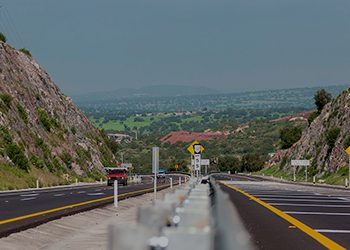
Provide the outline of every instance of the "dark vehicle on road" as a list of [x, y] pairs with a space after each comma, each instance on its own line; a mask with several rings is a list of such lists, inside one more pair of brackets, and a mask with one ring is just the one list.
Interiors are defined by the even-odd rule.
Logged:
[[127, 168], [113, 167], [107, 167], [105, 169], [107, 173], [107, 185], [109, 186], [113, 185], [115, 180], [119, 181], [118, 182], [118, 184], [121, 184], [125, 186], [128, 184], [128, 174], [127, 176], [128, 171]]

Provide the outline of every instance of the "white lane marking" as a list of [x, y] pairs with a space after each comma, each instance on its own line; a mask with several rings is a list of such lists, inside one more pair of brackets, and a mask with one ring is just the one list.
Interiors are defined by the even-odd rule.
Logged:
[[105, 194], [101, 192], [99, 193], [88, 193], [87, 195], [93, 196], [97, 195], [101, 195]]
[[321, 215], [338, 216], [350, 216], [350, 213], [339, 213], [323, 212], [308, 212], [292, 211], [285, 211], [283, 212], [289, 214], [306, 215]]
[[350, 230], [340, 230], [324, 229], [313, 229], [316, 231], [320, 233], [341, 233], [346, 234], [350, 233]]
[[339, 200], [323, 200], [307, 199], [292, 199], [276, 198], [262, 198], [264, 199], [259, 198], [262, 200], [269, 201], [267, 200], [282, 201], [297, 201], [314, 202], [321, 202], [338, 203], [350, 203], [349, 201], [343, 200], [337, 199]]
[[61, 194], [57, 194], [53, 195], [56, 197], [63, 196], [66, 194], [63, 193], [59, 193]]
[[338, 207], [349, 208], [350, 206], [350, 205], [336, 205], [320, 204], [303, 204], [287, 203], [269, 203], [270, 205], [277, 206], [292, 206], [309, 207]]
[[10, 201], [6, 200], [5, 199], [5, 203], [8, 203]]
[[34, 193], [30, 194], [25, 194], [19, 195], [22, 197], [30, 197], [37, 196], [40, 194]]
[[[330, 198], [331, 197], [326, 197], [327, 196], [321, 197], [319, 196], [317, 197], [313, 195], [309, 196], [299, 195], [301, 196], [291, 195], [255, 195], [255, 197], [260, 198], [276, 198], [280, 197], [281, 198], [293, 198], [297, 199], [301, 198], [308, 199], [324, 199], [329, 200]], [[346, 200], [345, 198], [333, 197], [332, 196], [331, 199], [337, 200], [336, 199], [342, 200]]]
[[78, 191], [77, 193], [79, 194], [86, 193], [86, 191]]
[[97, 189], [94, 191], [101, 191], [101, 189]]
[[19, 200], [24, 201], [33, 200], [37, 198], [38, 197], [32, 197], [28, 198], [21, 199]]

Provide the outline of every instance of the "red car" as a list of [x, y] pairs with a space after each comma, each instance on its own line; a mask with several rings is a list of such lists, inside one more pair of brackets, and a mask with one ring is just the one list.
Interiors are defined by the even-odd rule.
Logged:
[[118, 184], [123, 184], [125, 187], [127, 184], [128, 178], [127, 174], [128, 170], [126, 168], [114, 167], [107, 167], [105, 169], [107, 173], [107, 179], [108, 177], [107, 184], [109, 186], [113, 185], [115, 180], [119, 181], [118, 182]]

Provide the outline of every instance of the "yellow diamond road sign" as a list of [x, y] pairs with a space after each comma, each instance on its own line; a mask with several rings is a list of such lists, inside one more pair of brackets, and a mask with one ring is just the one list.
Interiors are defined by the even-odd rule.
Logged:
[[350, 147], [348, 147], [345, 151], [350, 157]]
[[191, 145], [186, 149], [193, 155], [195, 154], [195, 149], [194, 147], [195, 145], [199, 145], [200, 149], [200, 153], [202, 153], [204, 150], [204, 148], [201, 144], [200, 146], [200, 142], [196, 140], [194, 141], [193, 141]]

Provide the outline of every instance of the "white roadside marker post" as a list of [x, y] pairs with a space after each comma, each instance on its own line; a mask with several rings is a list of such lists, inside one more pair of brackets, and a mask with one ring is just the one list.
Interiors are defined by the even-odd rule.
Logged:
[[316, 180], [316, 176], [314, 174], [313, 179], [313, 183], [315, 186]]
[[100, 184], [102, 184], [102, 178], [100, 178]]
[[78, 185], [78, 179], [76, 177], [75, 181], [75, 185]]
[[171, 190], [173, 188], [173, 184], [171, 176], [170, 178], [170, 186]]
[[39, 180], [37, 178], [36, 183], [36, 188], [39, 189]]
[[345, 178], [345, 187], [348, 187], [348, 178]]
[[116, 179], [114, 182], [114, 205], [117, 209], [118, 205], [118, 182]]
[[152, 150], [152, 168], [154, 175], [154, 201], [156, 200], [157, 194], [157, 175], [159, 172], [159, 147], [153, 147]]
[[181, 177], [179, 177], [179, 186], [181, 186]]

